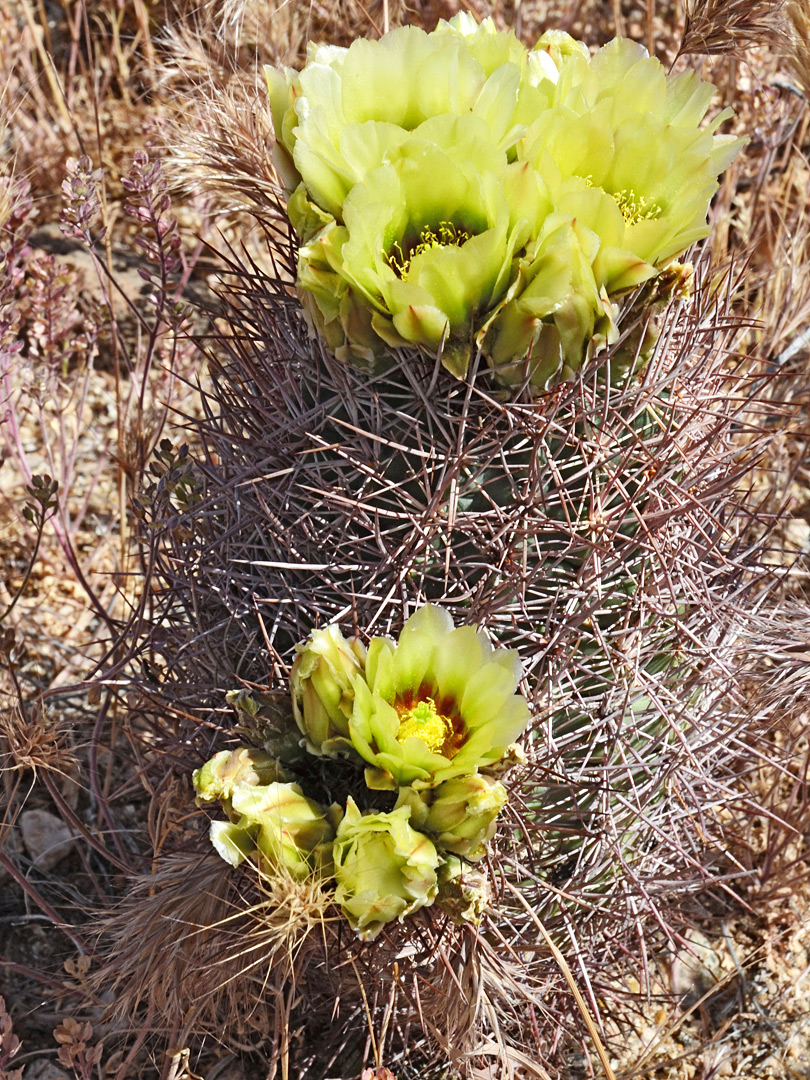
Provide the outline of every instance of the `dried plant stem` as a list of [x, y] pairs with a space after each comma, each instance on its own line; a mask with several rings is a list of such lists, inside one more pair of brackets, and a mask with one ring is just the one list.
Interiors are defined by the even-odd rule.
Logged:
[[612, 0], [613, 18], [615, 33], [616, 37], [624, 37], [624, 24], [621, 9], [621, 0]]
[[564, 956], [529, 903], [520, 891], [507, 882], [506, 885], [510, 892], [524, 908], [540, 933], [561, 971], [569, 988], [589, 1033], [603, 1068], [607, 1080], [616, 1080], [597, 1028], [571, 970]]
[[53, 100], [58, 110], [60, 124], [64, 135], [76, 134], [75, 124], [68, 108], [62, 88], [59, 82], [52, 57], [45, 48], [42, 39], [42, 32], [36, 20], [28, 0], [20, 0], [29, 30], [33, 39], [42, 68], [47, 78]]
[[74, 944], [82, 955], [94, 955], [93, 951], [70, 923], [65, 922], [26, 877], [19, 870], [13, 861], [0, 848], [0, 865], [17, 883], [56, 928], [62, 931]]

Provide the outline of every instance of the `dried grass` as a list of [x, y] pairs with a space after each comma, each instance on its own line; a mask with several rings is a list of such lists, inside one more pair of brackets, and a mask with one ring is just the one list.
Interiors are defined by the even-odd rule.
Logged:
[[[156, 872], [136, 880], [126, 898], [98, 923], [101, 951], [109, 960], [94, 975], [92, 986], [115, 994], [108, 1015], [130, 1031], [165, 1032], [177, 1046], [205, 1031], [230, 1047], [249, 1045], [266, 1056], [270, 1077], [292, 1075], [299, 1069], [312, 1076], [358, 1072], [367, 1054], [379, 1064], [388, 1059], [389, 1043], [407, 1038], [416, 1059], [433, 1060], [435, 1053], [419, 1032], [424, 1027], [454, 1062], [477, 1056], [476, 1031], [483, 1013], [498, 1032], [498, 1007], [504, 1008], [503, 963], [483, 974], [495, 956], [475, 934], [436, 934], [429, 919], [421, 927], [396, 929], [373, 947], [365, 947], [346, 934], [345, 924], [317, 883], [264, 878], [253, 871], [236, 875], [207, 847], [202, 850], [163, 856]], [[416, 968], [404, 958], [419, 956]]]
[[806, 98], [810, 101], [810, 10], [804, 0], [787, 0], [785, 8], [788, 24], [788, 43], [785, 51], [789, 65]]
[[157, 871], [135, 880], [125, 899], [97, 923], [104, 950], [112, 955], [114, 962], [95, 973], [94, 982], [99, 989], [113, 988], [114, 997], [109, 1014], [133, 1031], [140, 1026], [145, 1008], [149, 1030], [169, 1030], [182, 1045], [198, 1030], [218, 1031], [224, 1016], [229, 1017], [229, 1037], [238, 1041], [257, 1034], [273, 1033], [277, 1053], [287, 1037], [281, 1017], [296, 997], [295, 978], [299, 966], [305, 970], [310, 935], [322, 943], [326, 930], [324, 898], [315, 885], [243, 876], [237, 881], [217, 855], [209, 850], [165, 855]]
[[696, 0], [685, 7], [685, 22], [679, 55], [698, 54], [716, 55], [723, 54], [741, 55], [754, 46], [763, 45], [782, 48], [789, 41], [784, 20], [785, 0]]

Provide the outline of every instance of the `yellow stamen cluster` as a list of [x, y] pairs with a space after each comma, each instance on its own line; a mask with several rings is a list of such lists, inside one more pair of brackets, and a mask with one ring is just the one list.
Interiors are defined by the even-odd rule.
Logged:
[[621, 191], [611, 193], [618, 206], [627, 225], [634, 225], [641, 221], [658, 219], [662, 213], [662, 208], [656, 203], [643, 196], [637, 195], [633, 189], [626, 189]]
[[[645, 220], [657, 220], [663, 212], [661, 206], [643, 196], [637, 195], [633, 189], [624, 189], [617, 192], [607, 192], [614, 198], [627, 226], [633, 225]], [[582, 177], [588, 187], [594, 187], [592, 175]]]
[[472, 235], [464, 229], [456, 226], [450, 222], [443, 221], [435, 228], [428, 226], [423, 227], [419, 235], [419, 241], [408, 249], [407, 255], [398, 242], [394, 243], [388, 253], [384, 253], [389, 264], [401, 280], [406, 280], [409, 272], [412, 260], [418, 255], [432, 248], [448, 246], [454, 246], [461, 247]]
[[418, 702], [412, 708], [400, 713], [400, 725], [396, 738], [401, 745], [406, 738], [415, 736], [423, 741], [433, 753], [438, 753], [453, 734], [452, 723], [444, 716], [439, 714], [432, 699], [428, 698]]

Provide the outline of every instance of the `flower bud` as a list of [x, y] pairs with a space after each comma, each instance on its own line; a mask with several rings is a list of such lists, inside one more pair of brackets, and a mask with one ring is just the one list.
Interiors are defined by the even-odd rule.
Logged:
[[341, 752], [352, 752], [348, 723], [354, 700], [353, 679], [364, 674], [366, 650], [359, 639], [346, 640], [336, 625], [332, 624], [325, 629], [315, 630], [305, 642], [296, 645], [297, 657], [291, 669], [291, 679], [293, 712], [297, 725], [304, 736], [307, 749], [313, 754], [333, 756]]
[[250, 827], [259, 826], [255, 844], [273, 872], [289, 872], [294, 878], [302, 880], [316, 870], [325, 875], [331, 873], [331, 842], [335, 834], [325, 808], [305, 796], [298, 785], [293, 783], [272, 783], [261, 787], [242, 786], [234, 790], [231, 801], [234, 811], [243, 816], [239, 824]]
[[535, 45], [535, 51], [546, 54], [551, 57], [557, 70], [561, 70], [566, 60], [571, 56], [578, 55], [587, 61], [590, 57], [589, 49], [582, 42], [578, 41], [565, 32], [554, 29], [549, 29], [544, 32]]
[[334, 872], [337, 882], [336, 899], [353, 928], [364, 941], [374, 939], [385, 924], [394, 919], [402, 921], [405, 916], [433, 902], [437, 891], [437, 870], [440, 860], [435, 847], [429, 838], [413, 829], [409, 823], [410, 810], [406, 805], [387, 813], [362, 813], [349, 796], [345, 816], [338, 827], [334, 847]]
[[[262, 690], [244, 688], [227, 692], [225, 698], [234, 710], [238, 722], [234, 730], [245, 737], [249, 743], [261, 746], [273, 757], [286, 765], [295, 765], [308, 761], [308, 755], [300, 744], [300, 734], [294, 720], [289, 690]], [[287, 781], [293, 779], [279, 763], [277, 775], [269, 777], [267, 783], [271, 780]]]
[[499, 782], [481, 774], [473, 774], [447, 780], [436, 788], [417, 793], [408, 788], [401, 789], [397, 807], [407, 805], [411, 810], [414, 824], [430, 835], [440, 850], [449, 852], [473, 862], [478, 861], [485, 856], [487, 842], [495, 832], [497, 816], [507, 799], [506, 789]]
[[459, 925], [466, 923], [478, 924], [491, 903], [491, 890], [485, 875], [464, 863], [464, 861], [454, 856], [449, 856], [438, 873], [439, 887], [437, 903], [453, 922]]
[[210, 802], [217, 799], [226, 800], [230, 799], [235, 788], [240, 785], [254, 786], [267, 784], [278, 779], [284, 772], [274, 757], [262, 750], [255, 748], [242, 747], [234, 751], [222, 750], [192, 774], [192, 782], [197, 794], [198, 802]]

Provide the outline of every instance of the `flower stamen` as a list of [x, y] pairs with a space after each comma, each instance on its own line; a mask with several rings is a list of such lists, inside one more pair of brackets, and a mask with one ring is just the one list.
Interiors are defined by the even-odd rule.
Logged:
[[460, 247], [470, 239], [472, 234], [448, 221], [442, 221], [436, 227], [424, 226], [420, 231], [418, 241], [411, 245], [407, 243], [404, 249], [399, 242], [395, 242], [387, 253], [382, 253], [390, 266], [401, 280], [407, 280], [412, 260], [418, 255], [433, 248], [449, 246]]
[[662, 215], [662, 208], [656, 203], [641, 195], [637, 195], [633, 189], [625, 189], [621, 191], [611, 193], [618, 206], [626, 224], [630, 226], [646, 220], [656, 220]]
[[[645, 220], [656, 220], [661, 217], [663, 211], [660, 205], [642, 195], [637, 195], [633, 189], [625, 189], [615, 192], [607, 191], [616, 203], [624, 219], [626, 225], [631, 226]], [[594, 187], [592, 175], [582, 177], [588, 187]]]
[[414, 706], [400, 711], [400, 725], [396, 738], [401, 745], [408, 737], [416, 737], [422, 740], [433, 753], [444, 753], [444, 748], [453, 737], [455, 729], [451, 720], [438, 712], [436, 705], [431, 697], [417, 702]]

